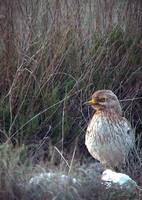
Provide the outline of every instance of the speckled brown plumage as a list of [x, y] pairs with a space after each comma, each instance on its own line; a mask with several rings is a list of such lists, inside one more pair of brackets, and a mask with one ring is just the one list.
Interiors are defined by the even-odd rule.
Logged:
[[90, 154], [96, 159], [100, 161], [103, 165], [111, 167], [117, 167], [119, 166], [126, 161], [129, 151], [133, 148], [134, 144], [134, 135], [131, 126], [127, 120], [122, 115], [122, 110], [119, 102], [117, 97], [112, 91], [108, 90], [100, 90], [95, 92], [92, 96], [92, 100], [90, 101], [89, 102], [96, 111], [89, 124], [86, 132], [85, 141], [86, 146]]

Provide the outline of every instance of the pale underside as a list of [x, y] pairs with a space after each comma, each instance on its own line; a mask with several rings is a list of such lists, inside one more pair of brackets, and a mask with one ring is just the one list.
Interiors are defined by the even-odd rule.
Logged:
[[85, 139], [85, 143], [90, 154], [96, 159], [106, 166], [115, 167], [125, 163], [126, 160], [129, 152], [132, 147], [133, 149], [134, 141], [134, 137], [132, 129], [130, 125], [125, 118], [121, 117], [122, 118], [117, 118], [113, 121], [111, 117], [100, 115], [99, 116], [95, 114], [89, 124], [87, 130]]

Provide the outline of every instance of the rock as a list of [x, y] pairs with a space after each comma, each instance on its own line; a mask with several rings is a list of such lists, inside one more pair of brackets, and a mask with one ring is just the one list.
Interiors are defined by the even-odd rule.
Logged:
[[133, 180], [127, 175], [122, 173], [117, 173], [109, 169], [106, 169], [103, 173], [101, 179], [102, 181], [106, 182], [108, 186], [111, 186], [111, 184], [117, 184], [121, 186], [125, 186], [134, 185], [136, 187], [137, 187], [137, 183]]
[[52, 181], [56, 179], [56, 180], [60, 182], [60, 184], [64, 185], [69, 184], [76, 184], [77, 182], [78, 181], [74, 178], [70, 176], [63, 174], [58, 174], [53, 172], [50, 172], [46, 173], [40, 173], [40, 174], [35, 176], [30, 179], [29, 184], [37, 185], [41, 183], [42, 182], [47, 182], [45, 183]]
[[[76, 178], [73, 177], [59, 172], [45, 172], [41, 173], [32, 177], [29, 181], [28, 185], [27, 186], [27, 195], [26, 200], [35, 200], [48, 199], [52, 199], [53, 197], [57, 200], [64, 199], [65, 197], [69, 200], [72, 199], [72, 195], [76, 200], [80, 198], [78, 198], [78, 194], [76, 188], [79, 187], [79, 183]], [[64, 197], [64, 198], [61, 197], [65, 196]]]

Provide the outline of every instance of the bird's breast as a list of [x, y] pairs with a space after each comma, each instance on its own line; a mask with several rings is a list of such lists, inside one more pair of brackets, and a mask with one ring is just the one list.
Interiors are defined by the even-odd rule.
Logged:
[[126, 155], [134, 143], [132, 131], [128, 132], [129, 130], [133, 130], [131, 128], [125, 119], [121, 118], [115, 118], [107, 116], [100, 116], [94, 115], [89, 124], [87, 130], [85, 138], [85, 143], [87, 147], [89, 152], [95, 157], [99, 156], [97, 155], [105, 153], [106, 151], [112, 153], [115, 149], [116, 154], [119, 152], [125, 153]]
[[86, 140], [89, 140], [90, 143], [91, 141], [96, 143], [96, 145], [101, 143], [103, 145], [105, 143], [109, 143], [110, 141], [112, 132], [114, 132], [114, 127], [112, 127], [108, 119], [107, 119], [103, 117], [98, 116], [100, 117], [98, 117], [94, 115], [88, 126], [86, 134]]

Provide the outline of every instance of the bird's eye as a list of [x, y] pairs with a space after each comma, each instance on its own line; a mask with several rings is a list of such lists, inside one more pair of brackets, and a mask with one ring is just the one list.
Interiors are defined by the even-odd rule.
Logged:
[[100, 98], [99, 101], [101, 102], [105, 102], [106, 100], [106, 98]]

